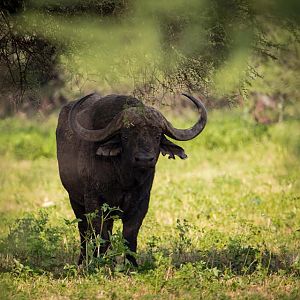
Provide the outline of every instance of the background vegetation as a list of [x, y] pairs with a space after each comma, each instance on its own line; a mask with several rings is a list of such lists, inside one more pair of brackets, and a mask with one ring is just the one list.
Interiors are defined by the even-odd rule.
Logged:
[[[0, 53], [2, 114], [10, 114], [21, 109], [27, 111], [33, 106], [43, 112], [51, 111], [69, 99], [97, 89], [100, 93], [117, 92], [132, 93], [157, 104], [168, 96], [187, 91], [208, 95], [213, 106], [220, 98], [232, 103], [238, 103], [251, 91], [266, 93], [278, 99], [281, 94], [287, 102], [294, 101], [299, 95], [295, 86], [299, 79], [299, 18], [300, 8], [297, 0], [279, 1], [218, 0], [208, 1], [169, 1], [101, 0], [73, 1], [47, 0], [43, 1], [27, 0], [2, 1]], [[263, 76], [268, 80], [253, 80]]]
[[[67, 1], [3, 0], [0, 5], [0, 256], [0, 299], [7, 299], [283, 299], [300, 299], [300, 191], [299, 170], [300, 164], [299, 77], [299, 0], [260, 1], [234, 0], [188, 1], [80, 0]], [[120, 235], [121, 224], [119, 220], [111, 239], [114, 246], [98, 266], [91, 258], [90, 265], [78, 268], [76, 264], [79, 246], [76, 220], [58, 176], [55, 143], [55, 131], [58, 109], [67, 101], [96, 90], [101, 94], [114, 93], [134, 94], [144, 101], [158, 107], [178, 126], [189, 127], [196, 117], [177, 96], [184, 91], [198, 96], [205, 95], [209, 114], [209, 123], [199, 138], [182, 144], [190, 159], [170, 161], [165, 158], [159, 160], [148, 213], [139, 236], [138, 257], [139, 269], [130, 268], [123, 259], [126, 248]]]

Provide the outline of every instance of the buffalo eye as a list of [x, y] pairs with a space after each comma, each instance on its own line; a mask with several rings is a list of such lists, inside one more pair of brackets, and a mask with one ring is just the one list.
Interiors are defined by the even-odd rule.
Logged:
[[161, 134], [159, 133], [160, 134], [156, 134], [154, 137], [157, 142], [160, 142], [161, 138]]

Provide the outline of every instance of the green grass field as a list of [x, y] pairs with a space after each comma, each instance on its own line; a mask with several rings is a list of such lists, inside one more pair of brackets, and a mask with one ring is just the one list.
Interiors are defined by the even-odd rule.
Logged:
[[[300, 183], [299, 179], [300, 159], [300, 121], [291, 120], [267, 127], [255, 124], [239, 111], [210, 112], [210, 120], [203, 134], [194, 140], [182, 143], [189, 158], [184, 161], [178, 159], [174, 161], [161, 157], [158, 164], [148, 213], [139, 234], [138, 255], [139, 269], [123, 269], [121, 263], [108, 265], [89, 273], [77, 268], [76, 263], [79, 245], [76, 224], [71, 222], [74, 218], [66, 193], [60, 183], [55, 155], [55, 136], [56, 116], [46, 120], [35, 120], [7, 119], [0, 122], [0, 299], [300, 299]], [[116, 233], [122, 224], [117, 220]]]

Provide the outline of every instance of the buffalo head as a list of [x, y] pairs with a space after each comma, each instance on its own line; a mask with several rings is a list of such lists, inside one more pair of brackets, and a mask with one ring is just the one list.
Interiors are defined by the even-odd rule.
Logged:
[[125, 108], [113, 118], [105, 128], [101, 129], [88, 129], [83, 127], [77, 120], [76, 115], [80, 106], [86, 99], [86, 97], [75, 103], [72, 108], [69, 115], [69, 122], [72, 129], [75, 133], [84, 140], [98, 143], [99, 145], [96, 154], [102, 156], [122, 156], [122, 163], [126, 163], [127, 167], [137, 168], [142, 169], [154, 167], [161, 152], [164, 155], [168, 154], [170, 158], [174, 159], [176, 155], [182, 159], [187, 158], [184, 149], [168, 140], [166, 136], [176, 140], [183, 141], [192, 139], [202, 132], [206, 124], [207, 118], [206, 110], [202, 102], [189, 95], [182, 94], [188, 98], [197, 106], [200, 116], [195, 125], [189, 129], [180, 129], [174, 128], [160, 112], [153, 108], [141, 104], [141, 106]]

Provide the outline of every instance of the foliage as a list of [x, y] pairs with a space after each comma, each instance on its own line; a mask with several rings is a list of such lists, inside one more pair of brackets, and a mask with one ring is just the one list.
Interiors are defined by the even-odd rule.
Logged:
[[61, 267], [66, 263], [72, 261], [77, 254], [75, 251], [75, 247], [77, 243], [74, 243], [74, 225], [72, 228], [59, 224], [52, 226], [49, 221], [49, 213], [45, 210], [41, 210], [36, 214], [32, 213], [28, 213], [21, 218], [16, 220], [14, 224], [10, 227], [9, 233], [5, 239], [1, 241], [1, 252], [9, 256], [13, 253], [13, 261], [15, 265], [13, 268], [15, 273], [19, 274], [23, 273], [40, 272], [49, 269], [55, 270], [56, 267]]
[[23, 29], [13, 20], [13, 15], [22, 8], [22, 1], [15, 1], [12, 3], [3, 2], [0, 6], [0, 25], [1, 29], [0, 36], [0, 67], [1, 71], [0, 80], [0, 89], [1, 101], [0, 99], [1, 116], [6, 115], [10, 115], [17, 112], [19, 107], [24, 103], [25, 92], [28, 99], [29, 96], [29, 102], [33, 106], [37, 107], [40, 102], [36, 100], [48, 96], [63, 85], [61, 77], [58, 72], [58, 60], [59, 56], [62, 52], [62, 45], [58, 43], [48, 41], [28, 32], [21, 33]]
[[257, 57], [254, 58], [253, 62], [260, 77], [253, 81], [251, 87], [248, 89], [253, 93], [262, 93], [270, 96], [274, 100], [278, 102], [281, 100], [283, 108], [282, 109], [285, 115], [294, 117], [299, 116], [299, 107], [298, 103], [299, 95], [298, 83], [300, 80], [300, 61], [299, 56], [300, 44], [295, 39], [293, 35], [284, 30], [267, 27], [266, 29], [272, 37], [272, 39], [278, 46], [274, 53], [276, 59], [267, 56]]
[[[68, 94], [81, 94], [88, 90], [111, 91], [126, 91], [155, 102], [166, 94], [181, 92], [187, 90], [221, 97], [234, 98], [233, 96], [244, 94], [254, 78], [261, 76], [259, 70], [273, 68], [274, 61], [264, 62], [265, 58], [276, 58], [283, 46], [289, 45], [290, 56], [287, 60], [292, 61], [297, 52], [292, 48], [297, 46], [299, 36], [297, 15], [299, 8], [295, 0], [281, 1], [264, 1], [230, 0], [223, 1], [191, 0], [188, 4], [183, 0], [169, 1], [98, 0], [82, 1], [25, 1], [6, 2], [2, 4], [1, 19], [3, 30], [0, 47], [0, 64], [3, 85], [0, 89], [7, 91], [10, 101], [3, 97], [3, 104], [15, 104], [14, 109], [18, 108], [15, 97], [11, 96], [13, 89], [35, 89], [41, 94], [53, 95], [53, 90], [62, 90], [63, 80]], [[288, 64], [291, 75], [285, 81], [294, 88], [297, 81], [292, 79], [299, 72]], [[291, 37], [288, 41], [284, 39], [279, 40], [272, 32]], [[280, 68], [276, 72], [281, 80], [284, 75]], [[34, 95], [29, 102], [43, 97]], [[266, 77], [270, 73], [266, 70]]]

